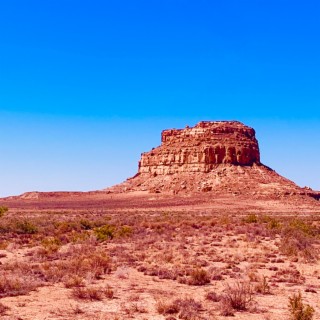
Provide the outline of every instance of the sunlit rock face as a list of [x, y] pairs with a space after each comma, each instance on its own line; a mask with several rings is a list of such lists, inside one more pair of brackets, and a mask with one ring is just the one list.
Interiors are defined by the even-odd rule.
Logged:
[[260, 155], [259, 148], [254, 129], [247, 126], [237, 121], [203, 121], [192, 127], [187, 127], [184, 129], [169, 129], [162, 132], [161, 146], [142, 154], [139, 164], [139, 173], [148, 173], [156, 175], [167, 175], [182, 172], [209, 172], [215, 168], [219, 164], [231, 164], [241, 166], [251, 166], [254, 164], [260, 164]]
[[139, 163], [139, 169], [137, 174], [120, 184], [106, 189], [106, 191], [115, 193], [142, 192], [156, 193], [183, 194], [190, 197], [205, 193], [210, 195], [222, 196], [244, 196], [250, 199], [280, 199], [288, 197], [298, 197], [297, 202], [310, 197], [320, 199], [319, 193], [307, 188], [302, 188], [261, 163], [258, 141], [255, 137], [255, 130], [237, 121], [203, 121], [192, 127], [187, 127], [183, 129], [171, 129], [162, 131], [161, 142], [160, 146], [142, 154]]

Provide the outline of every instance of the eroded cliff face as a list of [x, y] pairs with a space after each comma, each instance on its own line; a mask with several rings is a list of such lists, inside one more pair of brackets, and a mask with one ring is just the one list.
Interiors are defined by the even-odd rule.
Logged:
[[180, 129], [163, 130], [162, 134], [161, 145], [149, 152], [143, 153], [139, 165], [139, 173], [147, 173], [157, 175], [164, 175], [182, 172], [208, 172], [212, 170], [219, 164], [230, 164], [244, 166], [251, 166], [254, 164], [260, 164], [260, 156], [258, 143], [255, 137], [255, 130], [237, 121], [222, 121], [208, 122], [199, 122], [195, 127]]
[[135, 176], [118, 185], [105, 189], [109, 192], [120, 192], [143, 191], [154, 193], [170, 192], [176, 194], [182, 193], [189, 196], [201, 192], [211, 192], [217, 195], [243, 195], [256, 199], [276, 199], [291, 196], [309, 196], [317, 199], [318, 194], [312, 190], [301, 188], [291, 181], [283, 177], [260, 162], [260, 152], [254, 129], [236, 121], [202, 121], [195, 126], [182, 129], [163, 130], [160, 146], [142, 154], [139, 164], [139, 171]]

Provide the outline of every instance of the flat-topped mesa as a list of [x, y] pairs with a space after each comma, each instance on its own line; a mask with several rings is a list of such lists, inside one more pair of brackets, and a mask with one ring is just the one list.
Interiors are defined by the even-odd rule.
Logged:
[[163, 175], [181, 172], [208, 172], [212, 170], [219, 164], [229, 164], [243, 166], [251, 166], [254, 164], [260, 164], [260, 155], [258, 143], [255, 137], [255, 130], [237, 121], [203, 121], [198, 123], [195, 127], [187, 127], [184, 129], [171, 129], [162, 131], [162, 145], [149, 152], [143, 153], [139, 164], [139, 174], [147, 173], [155, 175]]

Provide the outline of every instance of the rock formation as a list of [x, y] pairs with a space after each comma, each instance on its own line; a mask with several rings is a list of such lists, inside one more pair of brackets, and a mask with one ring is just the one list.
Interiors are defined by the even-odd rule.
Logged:
[[143, 153], [139, 165], [139, 173], [143, 174], [146, 173], [157, 175], [164, 175], [182, 172], [210, 172], [218, 164], [230, 164], [244, 166], [251, 166], [254, 164], [260, 164], [260, 156], [258, 143], [255, 137], [255, 130], [244, 125], [239, 122], [233, 121], [206, 122], [202, 121], [193, 128], [165, 130], [162, 133], [161, 146], [149, 152]]
[[247, 126], [237, 121], [201, 121], [196, 126], [183, 129], [171, 129], [162, 131], [161, 145], [148, 152], [142, 153], [137, 174], [123, 183], [107, 189], [108, 192], [146, 191], [159, 193], [166, 192], [190, 194], [196, 192], [212, 192], [216, 194], [237, 194], [247, 195], [254, 198], [277, 198], [290, 195], [308, 195], [319, 199], [319, 193], [298, 186], [293, 182], [281, 176], [274, 171], [260, 162], [260, 152], [254, 129]]
[[163, 131], [160, 146], [142, 154], [139, 162], [138, 173], [133, 177], [118, 185], [102, 190], [87, 192], [28, 192], [21, 195], [0, 199], [5, 206], [20, 208], [28, 207], [41, 209], [50, 208], [74, 208], [107, 206], [111, 208], [155, 207], [188, 206], [193, 207], [199, 205], [203, 208], [224, 208], [231, 204], [245, 210], [251, 202], [251, 207], [276, 208], [284, 209], [294, 213], [299, 204], [303, 211], [320, 203], [312, 199], [320, 200], [320, 192], [315, 191], [308, 187], [302, 188], [261, 163], [260, 158], [259, 146], [253, 129], [237, 121], [202, 121], [194, 127], [187, 127], [183, 129], [171, 129]]

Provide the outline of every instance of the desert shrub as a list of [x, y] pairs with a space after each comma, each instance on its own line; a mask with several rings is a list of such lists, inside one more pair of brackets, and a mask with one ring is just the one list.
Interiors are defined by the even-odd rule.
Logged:
[[4, 206], [0, 206], [0, 219], [8, 210], [8, 208]]
[[87, 288], [79, 287], [74, 287], [72, 290], [72, 296], [78, 299], [91, 300], [102, 300], [103, 298], [103, 293], [100, 288], [91, 287]]
[[293, 237], [291, 236], [282, 238], [281, 240], [280, 247], [280, 251], [284, 254], [288, 256], [296, 256], [296, 257], [300, 256], [305, 258], [306, 260], [311, 261], [316, 260], [318, 256], [317, 252], [313, 250], [312, 242], [311, 240], [303, 236], [297, 236], [297, 235]]
[[290, 224], [283, 228], [281, 235], [280, 251], [284, 254], [290, 256], [301, 256], [307, 260], [312, 261], [318, 259], [318, 252], [314, 246], [315, 241], [315, 237], [316, 232], [313, 226], [307, 224], [302, 221], [294, 220]]
[[300, 234], [302, 234], [311, 238], [312, 238], [320, 234], [320, 230], [315, 226], [311, 223], [298, 218], [294, 218], [285, 222], [281, 231], [281, 235], [284, 236]]
[[120, 237], [126, 237], [131, 235], [133, 231], [132, 227], [130, 226], [125, 225], [118, 229], [117, 235]]
[[265, 224], [267, 228], [276, 232], [281, 229], [282, 224], [281, 223], [279, 220], [273, 217], [267, 215], [263, 215], [259, 217], [259, 221], [260, 221]]
[[23, 220], [21, 221], [17, 221], [15, 225], [15, 230], [17, 233], [24, 234], [34, 234], [38, 232], [38, 227], [33, 223], [27, 220]]
[[68, 233], [74, 231], [78, 231], [78, 233], [81, 229], [81, 228], [80, 224], [74, 221], [57, 221], [59, 222], [54, 222], [54, 225], [56, 230], [56, 234], [63, 234]]
[[111, 261], [109, 257], [106, 253], [102, 252], [97, 252], [90, 257], [89, 262], [90, 266], [94, 271], [95, 269], [95, 277], [98, 278], [99, 278], [100, 275], [110, 273], [112, 268], [111, 263]]
[[61, 240], [55, 237], [47, 237], [42, 240], [41, 243], [44, 249], [49, 253], [53, 253], [58, 251], [61, 246]]
[[295, 230], [304, 233], [305, 235], [314, 236], [318, 234], [319, 233], [319, 229], [318, 231], [317, 228], [310, 223], [297, 218], [294, 219], [289, 221], [289, 223], [287, 227], [284, 231], [285, 232], [291, 232]]
[[113, 299], [114, 297], [114, 293], [113, 289], [109, 286], [107, 286], [107, 287], [103, 289], [103, 293], [105, 297], [109, 299]]
[[179, 313], [179, 318], [182, 319], [186, 320], [190, 320], [201, 319], [198, 315], [199, 313], [203, 308], [200, 302], [198, 302], [191, 298], [186, 298], [184, 299], [179, 299], [175, 301], [178, 306], [180, 312]]
[[64, 283], [65, 287], [68, 288], [80, 287], [84, 285], [84, 280], [83, 278], [76, 275], [69, 275], [65, 278]]
[[225, 317], [234, 316], [234, 310], [230, 304], [228, 300], [223, 298], [223, 299], [220, 300], [220, 315], [224, 316]]
[[95, 279], [99, 279], [103, 275], [111, 272], [112, 267], [110, 259], [105, 252], [94, 252], [90, 254], [77, 255], [66, 260], [57, 261], [49, 263], [43, 263], [41, 267], [46, 280], [53, 282], [58, 282], [63, 280], [67, 275], [71, 275], [81, 277], [86, 277], [91, 276]]
[[289, 309], [291, 317], [290, 319], [293, 320], [311, 320], [313, 317], [314, 313], [314, 309], [310, 305], [306, 304], [303, 303], [301, 294], [300, 292], [297, 294], [293, 294], [293, 296], [289, 298]]
[[113, 239], [115, 235], [115, 227], [111, 225], [107, 224], [105, 225], [94, 229], [94, 232], [96, 236], [97, 240], [101, 241], [105, 241], [111, 239]]
[[161, 300], [159, 301], [158, 301], [156, 306], [158, 313], [165, 315], [168, 314], [175, 314], [179, 312], [179, 310], [178, 305], [172, 302], [169, 302]]
[[268, 223], [268, 228], [274, 230], [280, 229], [281, 227], [281, 222], [280, 222], [274, 218], [270, 218], [269, 222]]
[[233, 223], [232, 218], [228, 215], [223, 215], [219, 218], [218, 223], [218, 225], [231, 225]]
[[171, 302], [158, 301], [157, 306], [157, 311], [161, 314], [165, 315], [170, 314], [178, 314], [179, 319], [189, 320], [193, 320], [200, 319], [199, 315], [198, 317], [199, 312], [203, 309], [202, 304], [198, 302], [191, 298], [186, 298], [182, 299], [177, 299]]
[[210, 278], [208, 273], [206, 270], [199, 268], [200, 269], [195, 269], [191, 271], [189, 281], [188, 279], [188, 284], [193, 285], [204, 285], [210, 283]]
[[258, 222], [258, 218], [256, 214], [251, 214], [247, 215], [244, 219], [243, 217], [243, 222], [248, 223], [256, 223]]
[[255, 289], [256, 292], [264, 295], [269, 294], [270, 294], [270, 286], [269, 284], [266, 276], [262, 276], [264, 277], [256, 284]]
[[153, 271], [157, 277], [158, 276], [161, 279], [167, 279], [176, 280], [178, 275], [178, 271], [175, 269], [168, 268], [164, 267], [159, 267], [161, 268], [155, 268]]
[[90, 234], [89, 231], [84, 231], [80, 232], [73, 232], [71, 233], [69, 239], [68, 237], [69, 242], [76, 243], [82, 243], [89, 239], [90, 238]]
[[78, 287], [73, 287], [72, 292], [72, 296], [78, 299], [93, 300], [101, 300], [105, 297], [109, 299], [111, 299], [114, 297], [114, 293], [110, 286], [105, 287], [107, 288], [99, 287], [84, 287], [76, 286]]
[[226, 291], [226, 292], [222, 298], [222, 303], [224, 306], [230, 306], [232, 309], [237, 310], [247, 310], [248, 306], [253, 300], [253, 292], [252, 287], [250, 283], [240, 282], [238, 282], [233, 286], [228, 285]]
[[10, 296], [16, 296], [26, 294], [31, 291], [35, 289], [40, 284], [37, 280], [32, 277], [27, 275], [27, 276], [20, 275], [19, 273], [14, 273], [10, 274], [4, 274], [0, 276], [0, 298]]
[[47, 238], [43, 238], [41, 241], [42, 246], [46, 248], [54, 246], [54, 247], [56, 246], [60, 247], [61, 245], [61, 240], [56, 237], [45, 237]]
[[80, 223], [80, 227], [85, 230], [90, 230], [94, 228], [94, 223], [91, 221], [86, 219], [82, 219], [78, 222]]
[[28, 234], [32, 234], [37, 233], [38, 229], [33, 223], [26, 220], [24, 220], [10, 219], [10, 218], [5, 220], [1, 220], [0, 225], [0, 234], [9, 234], [10, 239], [11, 238], [13, 233], [16, 234], [22, 234], [20, 235]]

